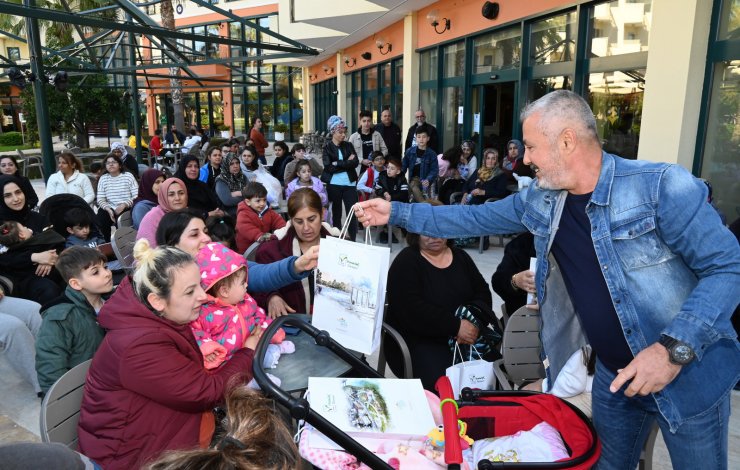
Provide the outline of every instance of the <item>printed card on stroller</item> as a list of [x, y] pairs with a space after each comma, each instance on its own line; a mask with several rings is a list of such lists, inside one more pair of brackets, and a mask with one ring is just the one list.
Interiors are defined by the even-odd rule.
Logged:
[[[435, 425], [421, 382], [417, 379], [326, 378], [310, 377], [308, 383], [308, 399], [312, 409], [363, 445], [373, 451], [378, 447], [380, 440], [401, 440], [422, 441]], [[314, 428], [309, 436], [310, 447], [329, 449], [342, 449]]]

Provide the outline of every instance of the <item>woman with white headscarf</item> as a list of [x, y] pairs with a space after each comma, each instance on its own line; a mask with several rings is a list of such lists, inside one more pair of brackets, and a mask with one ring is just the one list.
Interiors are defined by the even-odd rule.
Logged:
[[128, 154], [126, 147], [122, 143], [118, 142], [114, 142], [111, 146], [111, 153], [117, 154], [121, 159], [121, 160], [128, 171], [130, 173], [139, 181], [139, 171], [138, 164], [135, 157]]
[[[320, 179], [327, 185], [327, 193], [332, 206], [332, 214], [334, 227], [342, 228], [342, 203], [344, 203], [346, 216], [350, 218], [350, 212], [354, 204], [358, 202], [356, 183], [358, 178], [356, 168], [360, 165], [354, 146], [345, 140], [347, 127], [345, 122], [340, 116], [334, 115], [329, 118], [327, 126], [332, 137], [325, 145], [323, 149], [323, 163], [324, 169]], [[357, 223], [355, 218], [350, 224], [348, 231], [350, 240], [354, 241], [357, 233]]]

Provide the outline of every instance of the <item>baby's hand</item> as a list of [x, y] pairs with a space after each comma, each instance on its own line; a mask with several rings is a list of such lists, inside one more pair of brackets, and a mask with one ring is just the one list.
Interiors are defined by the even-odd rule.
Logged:
[[264, 332], [264, 330], [261, 326], [257, 326], [259, 327], [255, 328], [247, 339], [244, 344], [245, 347], [250, 349], [255, 350], [260, 338]]
[[214, 362], [217, 360], [218, 355], [214, 352], [212, 352], [204, 357], [204, 360], [209, 363]]

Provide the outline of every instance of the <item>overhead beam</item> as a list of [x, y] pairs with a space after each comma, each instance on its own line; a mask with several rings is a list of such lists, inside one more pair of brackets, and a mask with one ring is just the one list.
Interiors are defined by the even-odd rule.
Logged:
[[[243, 85], [259, 85], [259, 82], [250, 82], [238, 80], [221, 79], [204, 77], [199, 77], [202, 82], [204, 82], [203, 86], [208, 86], [211, 84], [220, 84]], [[168, 79], [175, 78], [175, 76], [164, 74], [158, 74], [146, 73], [146, 77], [161, 79]], [[77, 71], [67, 72], [70, 77], [95, 74], [100, 72], [90, 71], [90, 73]], [[135, 77], [141, 77], [141, 75], [133, 72], [118, 72], [117, 75], [125, 75]], [[180, 76], [179, 78], [187, 80], [187, 78]]]
[[[90, 48], [87, 40], [84, 33], [80, 27], [80, 26], [76, 24], [72, 26], [76, 29], [75, 30], [80, 37], [87, 51], [90, 56], [90, 60], [96, 65], [100, 65], [94, 51]], [[59, 0], [63, 7], [68, 13], [72, 13], [71, 9], [68, 4], [67, 0]]]
[[[145, 26], [152, 28], [158, 28], [161, 26], [138, 9], [138, 7], [127, 0], [114, 0], [132, 19]], [[179, 49], [165, 38], [160, 37], [161, 42], [173, 53], [175, 54], [188, 63], [189, 60]], [[173, 61], [175, 59], [168, 54], [168, 55]]]
[[[286, 53], [282, 54], [264, 54], [249, 56], [241, 56], [225, 58], [213, 58], [199, 62], [193, 62], [189, 65], [195, 66], [202, 65], [225, 64], [234, 62], [249, 61], [257, 61], [275, 59], [292, 58], [295, 54]], [[134, 66], [126, 66], [97, 71], [101, 73], [116, 73], [120, 71], [144, 70], [162, 68], [181, 67], [188, 64], [173, 63], [171, 64], [141, 64]]]
[[[203, 36], [177, 31], [173, 31], [160, 27], [150, 27], [126, 23], [119, 23], [53, 10], [31, 7], [26, 7], [0, 0], [0, 9], [6, 14], [51, 21], [63, 22], [96, 28], [109, 29], [146, 35], [155, 35], [160, 38], [168, 38], [198, 41], [203, 41]], [[245, 41], [218, 36], [209, 37], [208, 41], [214, 43], [242, 47], [251, 47], [280, 52], [304, 55], [319, 55], [318, 51], [309, 48], [278, 45], [267, 43], [258, 43], [251, 41]]]
[[258, 24], [234, 14], [231, 10], [227, 11], [216, 6], [207, 1], [201, 0], [190, 0], [195, 3], [210, 10], [220, 14], [227, 18], [228, 18], [250, 27], [264, 34], [271, 36], [288, 44], [291, 44], [307, 51], [313, 51], [315, 50], [291, 38], [287, 37], [263, 27]]

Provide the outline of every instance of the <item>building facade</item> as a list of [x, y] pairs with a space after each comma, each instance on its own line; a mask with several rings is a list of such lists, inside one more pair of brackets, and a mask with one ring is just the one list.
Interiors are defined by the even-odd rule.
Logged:
[[[622, 0], [600, 1], [545, 0], [536, 2], [443, 0], [426, 3], [397, 21], [350, 42], [338, 41], [304, 69], [312, 92], [304, 102], [306, 114], [315, 118], [305, 123], [308, 130], [324, 130], [326, 114], [337, 110], [355, 127], [359, 110], [368, 108], [376, 117], [387, 105], [404, 131], [413, 123], [414, 111], [420, 106], [439, 131], [440, 151], [472, 138], [480, 147], [494, 146], [502, 152], [508, 139], [521, 137], [520, 108], [554, 89], [569, 89], [584, 96], [593, 107], [604, 149], [624, 157], [678, 163], [711, 182], [716, 203], [730, 222], [740, 215], [740, 2], [736, 0]], [[483, 5], [498, 3], [497, 17], [484, 17]]]

